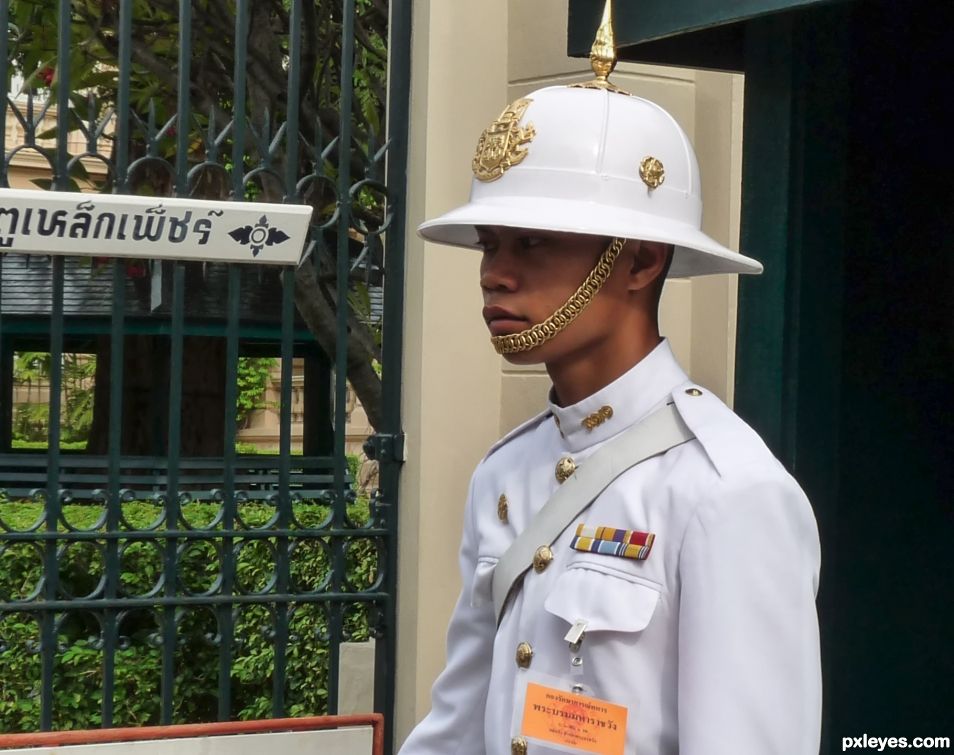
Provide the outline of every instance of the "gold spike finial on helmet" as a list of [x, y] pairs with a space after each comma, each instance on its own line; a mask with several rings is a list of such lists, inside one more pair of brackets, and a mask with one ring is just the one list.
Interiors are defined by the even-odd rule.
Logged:
[[615, 37], [613, 26], [612, 7], [612, 0], [606, 0], [603, 11], [601, 22], [589, 55], [591, 66], [596, 78], [589, 82], [572, 85], [573, 87], [602, 89], [625, 94], [630, 94], [620, 89], [608, 81], [609, 76], [615, 68], [617, 61]]
[[592, 68], [596, 76], [597, 81], [608, 83], [608, 77], [615, 67], [617, 62], [615, 38], [612, 15], [612, 0], [606, 0], [600, 25], [590, 52], [590, 59]]

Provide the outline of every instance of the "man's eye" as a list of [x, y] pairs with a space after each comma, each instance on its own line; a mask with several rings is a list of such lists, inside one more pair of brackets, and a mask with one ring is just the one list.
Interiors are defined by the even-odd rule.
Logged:
[[545, 239], [540, 236], [522, 236], [519, 240], [521, 247], [527, 249], [538, 246], [544, 243]]
[[484, 239], [478, 239], [477, 243], [477, 247], [484, 252], [491, 252], [496, 248], [496, 244], [492, 240]]

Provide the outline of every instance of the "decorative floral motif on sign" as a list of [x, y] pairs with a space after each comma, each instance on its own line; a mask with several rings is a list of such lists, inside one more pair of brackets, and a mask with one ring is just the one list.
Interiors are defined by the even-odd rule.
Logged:
[[247, 225], [230, 231], [229, 235], [239, 243], [243, 245], [250, 245], [253, 257], [257, 256], [264, 247], [279, 244], [287, 240], [289, 236], [280, 229], [269, 226], [267, 216], [263, 215], [255, 226]]

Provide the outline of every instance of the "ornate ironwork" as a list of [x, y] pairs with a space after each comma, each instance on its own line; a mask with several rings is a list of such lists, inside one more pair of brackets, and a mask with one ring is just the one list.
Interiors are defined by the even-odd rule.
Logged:
[[[141, 5], [129, 0], [81, 7], [64, 0], [0, 4], [0, 187], [18, 174], [42, 189], [309, 203], [315, 208], [306, 259], [300, 269], [35, 257], [0, 251], [0, 565], [21, 570], [0, 585], [0, 665], [18, 658], [18, 692], [35, 707], [39, 729], [71, 727], [93, 699], [101, 726], [336, 712], [341, 643], [376, 638], [376, 709], [389, 716], [393, 705], [396, 492], [401, 459], [395, 441], [378, 458], [378, 485], [359, 493], [344, 454], [348, 380], [364, 379], [369, 413], [381, 438], [401, 439], [399, 392], [403, 282], [403, 205], [409, 69], [410, 2], [294, 0], [276, 6], [273, 59], [263, 61], [257, 14], [267, 5], [235, 0], [232, 18], [207, 21], [200, 6], [185, 1]], [[240, 456], [234, 449], [238, 430], [234, 413], [225, 412], [222, 453], [193, 458], [182, 452], [186, 340], [197, 335], [224, 341], [225, 407], [235, 406], [238, 358], [249, 350], [282, 357], [279, 453], [268, 458]], [[62, 354], [95, 340], [109, 349], [108, 431], [103, 452], [86, 454], [61, 451]], [[147, 456], [124, 453], [124, 351], [131, 335], [154, 335], [168, 346], [162, 367], [168, 374], [158, 452]], [[11, 448], [11, 355], [26, 342], [50, 353], [48, 449], [31, 453]], [[305, 352], [320, 353], [324, 371], [306, 389], [305, 423], [313, 418], [305, 456], [292, 455], [292, 360]], [[177, 45], [149, 48], [159, 25], [155, 14], [171, 20]], [[254, 226], [234, 231], [252, 246], [275, 242], [269, 228]], [[364, 18], [383, 13], [384, 34], [369, 38]], [[308, 40], [301, 30], [316, 23], [325, 38]], [[67, 685], [87, 698], [69, 701], [57, 693]], [[230, 82], [224, 90], [207, 88], [213, 75]], [[235, 30], [231, 40], [217, 34], [227, 20]]]

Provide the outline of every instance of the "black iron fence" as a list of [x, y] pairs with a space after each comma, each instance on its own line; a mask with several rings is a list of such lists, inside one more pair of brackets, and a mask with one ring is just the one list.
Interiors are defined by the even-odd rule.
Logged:
[[[410, 4], [400, 0], [289, 0], [273, 3], [0, 0], [1, 184], [51, 190], [307, 203], [315, 212], [302, 266], [281, 268], [149, 260], [26, 257], [12, 247], [0, 253], [0, 727], [50, 729], [337, 712], [342, 642], [376, 639], [375, 708], [389, 716], [393, 703], [396, 496], [402, 444], [399, 415], [405, 171]], [[277, 453], [250, 456], [236, 451], [240, 357], [274, 356], [281, 370]], [[28, 350], [46, 360], [45, 436], [40, 443], [18, 444], [14, 427], [14, 364]], [[85, 441], [64, 445], [64, 356], [81, 352], [92, 360]], [[360, 488], [345, 454], [349, 380], [376, 431], [366, 446], [378, 465], [377, 483]], [[307, 354], [301, 450], [293, 450], [292, 361]]]

